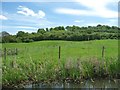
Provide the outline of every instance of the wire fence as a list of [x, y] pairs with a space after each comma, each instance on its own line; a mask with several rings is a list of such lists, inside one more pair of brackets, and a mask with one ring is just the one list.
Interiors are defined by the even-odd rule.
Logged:
[[69, 56], [73, 55], [74, 56], [79, 54], [80, 56], [85, 55], [89, 55], [87, 56], [91, 55], [95, 55], [93, 56], [97, 55], [102, 57], [103, 59], [107, 53], [107, 49], [108, 50], [110, 51], [110, 48], [112, 49], [114, 47], [114, 48], [118, 48], [116, 46], [113, 46], [112, 48], [111, 47], [107, 48], [109, 47], [102, 46], [98, 46], [94, 48], [95, 47], [76, 47], [68, 46], [70, 47], [63, 46], [59, 46], [55, 45], [57, 46], [53, 46], [43, 47], [45, 46], [41, 47], [34, 47], [28, 48], [30, 47], [18, 48], [6, 48], [0, 49], [0, 57], [4, 58], [5, 61], [6, 59], [6, 57], [13, 56], [21, 55], [23, 54], [25, 55], [30, 54], [35, 56], [36, 55], [41, 54], [41, 55], [43, 54], [48, 56], [49, 55], [57, 55], [58, 59], [61, 59], [61, 57], [66, 57], [64, 56], [71, 55]]

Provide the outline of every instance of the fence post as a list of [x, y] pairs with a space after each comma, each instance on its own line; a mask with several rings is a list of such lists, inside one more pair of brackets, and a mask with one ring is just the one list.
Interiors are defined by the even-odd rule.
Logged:
[[60, 53], [61, 55], [61, 47], [59, 45], [59, 60], [61, 58]]
[[61, 52], [61, 47], [60, 45], [58, 51], [59, 49], [59, 53], [57, 54], [59, 54], [58, 59], [59, 57], [58, 62], [60, 64]]
[[103, 45], [102, 50], [102, 58], [104, 58], [104, 54], [105, 48]]
[[6, 48], [4, 48], [4, 58], [6, 61]]
[[17, 60], [13, 60], [11, 63], [11, 67], [13, 68], [17, 68], [16, 61]]

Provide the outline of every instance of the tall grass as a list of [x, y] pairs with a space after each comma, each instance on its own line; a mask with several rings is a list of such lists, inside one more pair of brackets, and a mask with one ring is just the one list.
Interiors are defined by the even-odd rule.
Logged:
[[[2, 77], [3, 85], [7, 85], [8, 86], [14, 84], [22, 83], [26, 81], [30, 81], [37, 82], [44, 81], [63, 80], [73, 80], [71, 81], [78, 80], [92, 78], [117, 78], [120, 76], [120, 72], [119, 67], [120, 69], [120, 63], [118, 60], [118, 51], [117, 53], [118, 48], [117, 44], [117, 40], [100, 40], [100, 41], [80, 42], [57, 41], [47, 41], [31, 43], [27, 44], [23, 43], [15, 44], [3, 44], [3, 47], [11, 48], [16, 47], [18, 48], [18, 55], [14, 56], [7, 56], [6, 60], [3, 59], [2, 68], [3, 72]], [[60, 44], [62, 49], [61, 52], [61, 58], [59, 63], [58, 61], [58, 47]], [[105, 57], [101, 59], [101, 52], [103, 44], [105, 47]]]

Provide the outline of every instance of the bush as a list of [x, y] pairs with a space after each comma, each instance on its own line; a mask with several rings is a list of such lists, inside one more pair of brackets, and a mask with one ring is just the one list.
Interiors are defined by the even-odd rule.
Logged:
[[28, 39], [24, 39], [23, 42], [27, 43], [35, 41], [32, 39], [26, 38]]

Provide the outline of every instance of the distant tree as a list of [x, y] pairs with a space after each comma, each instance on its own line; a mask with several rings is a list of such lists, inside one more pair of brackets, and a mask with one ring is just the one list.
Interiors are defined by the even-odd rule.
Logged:
[[24, 38], [23, 42], [27, 43], [32, 42], [35, 40], [28, 38]]
[[98, 24], [97, 27], [101, 27], [103, 25]]
[[17, 36], [18, 37], [24, 37], [25, 36], [25, 32], [23, 31], [18, 31]]
[[46, 29], [47, 33], [49, 30], [47, 27]]
[[55, 29], [51, 28], [50, 27], [50, 31], [53, 31]]
[[66, 30], [68, 31], [72, 31], [72, 27], [70, 26], [66, 26]]
[[47, 32], [42, 28], [40, 29], [38, 29], [37, 33], [45, 34], [43, 33]]
[[[99, 39], [97, 40], [104, 39], [119, 39], [120, 37], [119, 32], [120, 34], [120, 28], [116, 26], [112, 26], [112, 27], [106, 25], [102, 25], [98, 24], [97, 26], [80, 27], [78, 26], [72, 25], [74, 26], [68, 26], [64, 27], [64, 26], [51, 27], [50, 29], [46, 28], [47, 29], [42, 28], [38, 29], [37, 32], [30, 33], [22, 31], [17, 31], [19, 32], [15, 35], [10, 35], [9, 33], [5, 32], [1, 32], [1, 35], [2, 37], [2, 33], [4, 37], [3, 38], [1, 37], [2, 41], [3, 42], [5, 43], [10, 42], [28, 42], [26, 43], [34, 41], [49, 40], [62, 40], [79, 41], [83, 41], [92, 40]], [[1, 43], [1, 40], [0, 41]]]
[[7, 36], [4, 36], [2, 39], [2, 43], [13, 43], [17, 42], [17, 39], [15, 35], [11, 35]]
[[111, 27], [107, 25], [105, 26], [107, 30], [111, 28]]

